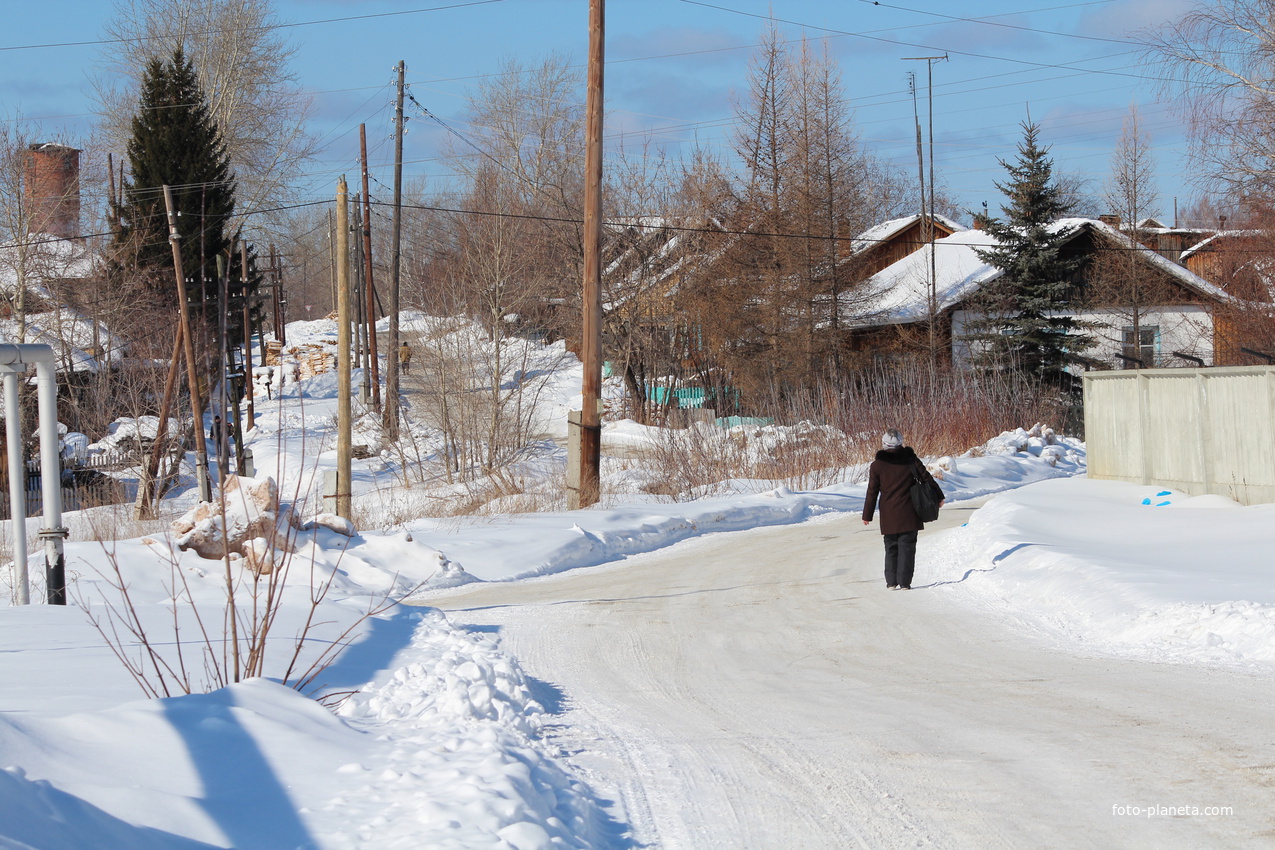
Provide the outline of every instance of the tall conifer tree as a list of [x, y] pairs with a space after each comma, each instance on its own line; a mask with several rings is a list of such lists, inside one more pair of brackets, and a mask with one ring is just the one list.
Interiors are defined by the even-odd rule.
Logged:
[[1039, 146], [1039, 124], [1023, 122], [1024, 136], [1014, 161], [999, 160], [1010, 176], [1006, 182], [995, 184], [1009, 201], [1002, 209], [1005, 219], [982, 219], [983, 228], [997, 240], [998, 248], [977, 251], [981, 259], [1003, 270], [1005, 274], [986, 288], [979, 303], [986, 317], [974, 323], [970, 339], [978, 343], [987, 365], [1015, 368], [1028, 375], [1066, 389], [1074, 383], [1065, 369], [1067, 351], [1082, 351], [1091, 341], [1083, 333], [1083, 324], [1063, 313], [1080, 260], [1064, 255], [1065, 234], [1050, 226], [1069, 211], [1053, 173], [1053, 162], [1047, 148]]
[[235, 182], [218, 126], [210, 114], [206, 98], [197, 80], [193, 65], [178, 48], [167, 62], [151, 61], [147, 68], [127, 150], [131, 175], [125, 186], [116, 239], [118, 260], [151, 281], [157, 295], [167, 304], [175, 300], [172, 279], [172, 258], [162, 186], [172, 187], [184, 269], [192, 299], [215, 298], [216, 286], [215, 256], [229, 248], [228, 223], [235, 209]]

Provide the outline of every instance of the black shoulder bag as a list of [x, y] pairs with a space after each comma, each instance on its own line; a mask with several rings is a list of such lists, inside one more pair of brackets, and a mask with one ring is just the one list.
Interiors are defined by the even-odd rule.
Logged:
[[917, 465], [911, 467], [913, 482], [910, 487], [910, 495], [912, 504], [919, 520], [924, 523], [936, 521], [939, 514], [939, 500], [935, 493], [935, 489], [917, 473]]

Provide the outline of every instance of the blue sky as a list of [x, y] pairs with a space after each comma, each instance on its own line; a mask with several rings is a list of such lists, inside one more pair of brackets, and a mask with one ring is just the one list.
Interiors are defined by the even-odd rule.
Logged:
[[[744, 87], [750, 49], [772, 13], [786, 39], [825, 39], [844, 70], [844, 83], [864, 139], [880, 155], [915, 170], [915, 147], [907, 72], [918, 73], [923, 124], [926, 120], [925, 62], [905, 58], [946, 53], [950, 59], [934, 64], [934, 124], [938, 179], [964, 208], [998, 207], [1002, 199], [992, 183], [1005, 175], [995, 158], [1011, 156], [1029, 107], [1060, 169], [1088, 178], [1096, 191], [1107, 174], [1112, 149], [1130, 104], [1137, 104], [1156, 151], [1162, 216], [1172, 217], [1174, 197], [1184, 207], [1193, 195], [1180, 123], [1168, 106], [1157, 102], [1154, 84], [1159, 70], [1142, 56], [1128, 34], [1186, 10], [1190, 0], [1099, 0], [1088, 2], [935, 2], [926, 0], [610, 0], [607, 4], [607, 145], [634, 144], [645, 134], [673, 149], [692, 141], [727, 147], [734, 119], [730, 96]], [[413, 95], [429, 110], [463, 131], [466, 90], [510, 57], [532, 64], [555, 52], [583, 64], [587, 50], [588, 0], [275, 0], [278, 14], [297, 53], [294, 68], [317, 105], [313, 128], [328, 145], [310, 169], [304, 191], [315, 199], [331, 195], [337, 174], [357, 174], [357, 124], [366, 122], [376, 178], [390, 183], [393, 64], [403, 58]], [[29, 122], [82, 139], [92, 119], [88, 80], [104, 48], [99, 43], [40, 48], [31, 45], [97, 41], [113, 5], [103, 0], [54, 0], [9, 16], [0, 51], [0, 118], [21, 115]], [[425, 121], [415, 121], [407, 138], [406, 174], [438, 181], [446, 176], [433, 150], [443, 131]]]

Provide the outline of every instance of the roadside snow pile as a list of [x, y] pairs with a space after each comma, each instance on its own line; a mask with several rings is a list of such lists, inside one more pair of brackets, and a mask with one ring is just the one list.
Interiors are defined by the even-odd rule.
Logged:
[[[499, 581], [553, 573], [615, 561], [633, 555], [654, 551], [702, 534], [800, 522], [818, 514], [861, 512], [866, 488], [865, 482], [837, 484], [817, 489], [796, 490], [772, 481], [743, 481], [737, 494], [673, 503], [650, 496], [626, 496], [622, 504], [587, 511], [534, 513], [499, 518], [419, 519], [404, 524], [415, 542], [462, 562], [467, 572], [482, 581]], [[1004, 432], [987, 445], [958, 459], [941, 458], [929, 464], [950, 504], [1042, 480], [1078, 475], [1086, 468], [1083, 442], [1059, 437], [1054, 444], [1035, 445], [1029, 431]], [[1039, 454], [1056, 446], [1058, 457], [1044, 460]], [[421, 592], [423, 597], [439, 587], [430, 585]], [[1021, 443], [1023, 451], [1011, 448]]]
[[1275, 659], [1275, 505], [1242, 506], [1217, 496], [1190, 497], [1178, 492], [1119, 482], [1072, 479], [1049, 481], [1003, 493], [976, 512], [967, 526], [930, 539], [921, 549], [918, 575], [936, 577], [933, 586], [953, 591], [1000, 616], [1008, 615], [1034, 630], [1102, 652], [1155, 660], [1273, 669]]
[[352, 725], [377, 733], [386, 746], [374, 763], [349, 764], [341, 770], [351, 781], [344, 792], [316, 815], [332, 821], [332, 832], [325, 831], [333, 847], [417, 848], [514, 849], [583, 848], [603, 845], [605, 818], [588, 787], [576, 779], [557, 760], [541, 737], [544, 709], [533, 697], [530, 684], [514, 659], [503, 652], [491, 637], [453, 627], [440, 611], [426, 612], [407, 650], [412, 661], [357, 692], [339, 711]]
[[75, 850], [88, 848], [329, 847], [319, 843], [298, 813], [329, 800], [339, 766], [364, 755], [370, 742], [313, 701], [290, 689], [263, 679], [252, 679], [206, 694], [130, 702], [102, 711], [54, 717], [32, 712], [0, 716], [0, 847]]
[[983, 445], [966, 452], [958, 458], [940, 458], [926, 464], [939, 483], [949, 502], [980, 497], [1051, 478], [1077, 476], [1085, 471], [1087, 462], [1084, 442], [1078, 439], [1058, 436], [1049, 428], [1038, 424], [1031, 428], [1003, 432]]

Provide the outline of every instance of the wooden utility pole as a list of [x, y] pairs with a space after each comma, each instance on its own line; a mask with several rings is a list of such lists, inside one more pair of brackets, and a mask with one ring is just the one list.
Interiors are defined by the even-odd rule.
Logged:
[[361, 198], [357, 193], [353, 200], [353, 219], [351, 225], [351, 232], [354, 236], [353, 243], [353, 277], [351, 290], [352, 306], [354, 366], [360, 373], [359, 399], [366, 406], [370, 400], [370, 390], [368, 383], [370, 374], [367, 363], [366, 328], [364, 320], [363, 299], [364, 273], [361, 231], [362, 227], [362, 207]]
[[120, 228], [119, 211], [119, 206], [116, 200], [117, 196], [113, 160], [113, 155], [109, 151], [107, 155], [110, 207], [108, 211], [108, 222], [112, 235], [117, 234]]
[[919, 120], [915, 75], [909, 74], [913, 100], [919, 177], [921, 189], [921, 237], [929, 244], [930, 260], [928, 295], [928, 328], [930, 365], [932, 370], [937, 368], [939, 358], [938, 345], [938, 319], [936, 277], [935, 181], [933, 143], [933, 104], [932, 69], [934, 61], [948, 59], [946, 54], [939, 56], [905, 57], [905, 61], [927, 61], [927, 90], [929, 101], [929, 127], [930, 149], [928, 196], [925, 176], [921, 126]]
[[396, 440], [399, 435], [399, 380], [398, 355], [400, 346], [399, 331], [399, 305], [402, 181], [404, 120], [403, 116], [405, 64], [401, 59], [396, 67], [397, 77], [397, 92], [395, 118], [395, 158], [393, 188], [394, 197], [393, 202], [391, 262], [391, 275], [388, 317], [388, 343], [389, 353], [386, 380], [386, 396], [383, 411], [383, 429], [388, 440]]
[[352, 475], [352, 401], [350, 297], [348, 256], [349, 252], [349, 223], [348, 192], [345, 176], [338, 180], [336, 203], [336, 250], [338, 337], [337, 353], [338, 365], [338, 408], [337, 477], [335, 497], [336, 514], [352, 521], [351, 479]]
[[169, 228], [169, 238], [174, 260], [181, 330], [187, 370], [188, 385], [192, 411], [196, 451], [196, 473], [201, 501], [212, 502], [212, 497], [207, 452], [203, 429], [202, 408], [183, 270], [180, 243], [172, 197], [171, 187], [165, 183], [163, 190]]
[[[376, 320], [371, 231], [371, 210], [369, 190], [369, 168], [367, 152], [365, 124], [360, 124], [360, 138], [362, 169], [363, 225], [362, 229], [367, 322], [368, 322], [367, 336], [369, 348], [370, 371], [372, 395], [372, 407], [375, 412], [381, 412], [381, 400], [377, 341], [375, 328]], [[397, 352], [391, 352], [395, 357]]]
[[585, 192], [584, 209], [584, 263], [582, 297], [582, 334], [580, 352], [583, 367], [582, 390], [582, 410], [569, 418], [569, 456], [568, 471], [569, 507], [574, 510], [597, 503], [600, 494], [601, 370], [601, 207], [604, 69], [604, 0], [590, 0], [589, 35], [589, 55], [587, 79]]
[[[229, 412], [229, 400], [227, 396], [228, 374], [228, 300], [229, 278], [229, 257], [218, 252], [215, 263], [218, 291], [218, 320], [217, 349], [218, 378], [220, 386], [215, 412], [222, 423], [217, 432], [215, 450], [219, 472], [219, 486], [224, 487], [229, 471], [229, 466], [227, 433], [231, 426]], [[232, 240], [231, 252], [235, 246]]]
[[330, 293], [332, 310], [336, 310], [337, 298], [336, 271], [335, 248], [335, 235], [332, 210], [328, 210], [329, 251], [330, 281]]
[[241, 286], [243, 298], [243, 338], [244, 386], [247, 399], [247, 430], [252, 430], [255, 426], [254, 387], [251, 344], [252, 327], [251, 320], [247, 247], [246, 243], [241, 243]]

